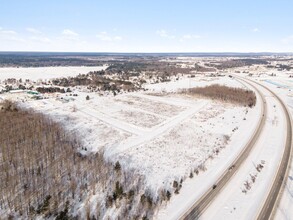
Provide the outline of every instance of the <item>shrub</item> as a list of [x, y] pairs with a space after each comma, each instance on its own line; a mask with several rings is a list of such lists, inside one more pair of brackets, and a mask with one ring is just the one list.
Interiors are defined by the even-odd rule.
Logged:
[[190, 172], [189, 178], [193, 178], [193, 172]]
[[132, 200], [132, 198], [133, 198], [135, 194], [134, 190], [130, 190], [128, 193], [128, 197], [127, 195], [128, 199]]
[[16, 104], [9, 100], [7, 100], [3, 101], [0, 105], [1, 107], [2, 105], [1, 109], [2, 111], [6, 112], [8, 111], [13, 112], [18, 110]]
[[123, 188], [119, 182], [120, 181], [117, 181], [115, 187], [115, 192], [113, 194], [113, 199], [115, 200], [117, 199], [121, 199], [123, 195]]
[[169, 201], [171, 197], [171, 195], [170, 191], [167, 191], [166, 194], [168, 202]]
[[177, 188], [178, 186], [178, 182], [174, 180], [173, 185], [174, 188]]
[[121, 170], [121, 166], [118, 160], [115, 164], [114, 169], [117, 173], [118, 172]]
[[108, 196], [106, 200], [106, 208], [108, 208], [112, 207], [113, 203], [113, 199], [114, 200], [112, 196]]

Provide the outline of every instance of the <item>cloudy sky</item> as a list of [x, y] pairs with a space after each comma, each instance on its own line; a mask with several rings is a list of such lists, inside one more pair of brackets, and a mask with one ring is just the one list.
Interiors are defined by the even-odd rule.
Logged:
[[54, 51], [87, 52], [293, 52], [293, 0], [287, 0], [146, 0], [18, 0], [0, 0], [0, 51]]

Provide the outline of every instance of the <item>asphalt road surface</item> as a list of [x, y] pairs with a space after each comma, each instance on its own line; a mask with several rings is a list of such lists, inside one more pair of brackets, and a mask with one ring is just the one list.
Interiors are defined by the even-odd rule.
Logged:
[[187, 211], [180, 219], [191, 220], [198, 219], [203, 212], [214, 199], [221, 191], [222, 188], [228, 183], [231, 178], [236, 172], [248, 156], [259, 137], [264, 126], [266, 120], [267, 114], [267, 105], [264, 96], [257, 88], [254, 84], [245, 80], [239, 78], [240, 81], [244, 81], [252, 87], [257, 91], [261, 98], [261, 103], [262, 107], [261, 116], [259, 120], [258, 125], [253, 134], [244, 148], [238, 156], [230, 166], [221, 176], [209, 190], [197, 201]]

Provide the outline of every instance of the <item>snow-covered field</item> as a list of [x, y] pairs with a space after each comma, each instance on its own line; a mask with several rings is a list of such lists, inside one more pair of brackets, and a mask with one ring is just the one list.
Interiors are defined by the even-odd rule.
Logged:
[[212, 84], [218, 84], [232, 87], [243, 88], [244, 86], [235, 80], [225, 77], [206, 77], [198, 76], [194, 78], [184, 78], [178, 81], [169, 82], [154, 84], [148, 84], [144, 86], [147, 89], [153, 92], [175, 92], [179, 90], [177, 89], [186, 89], [194, 87], [200, 87]]
[[[195, 87], [201, 87], [213, 84], [218, 84], [232, 87], [253, 89], [250, 85], [226, 76], [207, 76], [198, 74], [191, 77], [185, 76], [172, 77], [170, 82], [152, 84], [148, 83], [143, 85], [146, 91], [123, 93], [114, 96], [110, 93], [100, 93], [90, 92], [83, 88], [73, 88], [73, 93], [79, 96], [70, 96], [69, 93], [48, 95], [49, 99], [33, 100], [25, 93], [11, 93], [0, 94], [0, 101], [7, 98], [18, 100], [24, 107], [33, 109], [44, 113], [63, 124], [68, 131], [76, 134], [81, 140], [83, 145], [79, 152], [85, 154], [102, 151], [107, 159], [114, 163], [118, 160], [124, 169], [134, 170], [146, 177], [144, 183], [154, 198], [164, 189], [174, 191], [174, 180], [183, 185], [178, 194], [173, 193], [171, 199], [156, 211], [154, 219], [177, 219], [209, 189], [211, 189], [223, 172], [229, 168], [234, 160], [245, 146], [257, 127], [261, 114], [261, 107], [259, 94], [256, 106], [252, 108], [242, 107], [236, 105], [187, 95], [182, 90]], [[202, 219], [252, 219], [256, 217], [266, 198], [271, 183], [282, 156], [285, 139], [285, 122], [284, 115], [276, 99], [264, 89], [259, 88], [265, 95], [268, 111], [268, 117], [262, 133], [251, 153], [221, 192], [202, 215]], [[9, 78], [37, 80], [71, 76], [106, 69], [107, 65], [94, 67], [50, 67], [28, 68], [0, 68], [0, 81]], [[255, 69], [251, 78], [262, 83], [280, 95], [293, 115], [293, 80], [284, 72], [278, 72], [276, 76], [269, 76], [275, 74], [273, 70], [268, 70], [264, 67]], [[293, 219], [293, 159], [280, 204], [276, 213], [275, 219]], [[96, 203], [98, 195], [87, 199]], [[233, 74], [235, 70], [230, 69], [227, 74]], [[83, 204], [79, 204], [77, 210], [82, 208]], [[238, 68], [242, 72], [248, 69]], [[115, 210], [110, 210], [115, 217]], [[86, 95], [91, 98], [86, 101]], [[241, 76], [248, 76], [247, 72]]]
[[[248, 86], [228, 77], [215, 77], [197, 76], [193, 78], [183, 78], [169, 82], [143, 85], [148, 91], [120, 94], [116, 96], [109, 95], [101, 96], [97, 93], [89, 93], [80, 91], [73, 91], [79, 95], [67, 103], [59, 98], [70, 98], [63, 94], [57, 99], [52, 97], [48, 99], [27, 101], [22, 105], [47, 114], [64, 125], [68, 131], [76, 133], [81, 139], [84, 145], [81, 150], [84, 154], [103, 150], [107, 158], [114, 162], [119, 161], [125, 169], [135, 169], [140, 173], [146, 176], [146, 185], [151, 191], [155, 197], [161, 188], [171, 189], [174, 180], [179, 182], [183, 179], [182, 188], [179, 194], [174, 194], [169, 203], [160, 209], [156, 215], [157, 219], [177, 219], [208, 189], [212, 186], [221, 173], [230, 166], [234, 158], [239, 154], [256, 127], [260, 113], [260, 104], [251, 109], [237, 106], [232, 104], [191, 97], [177, 91], [189, 88], [217, 84], [243, 88]], [[270, 179], [266, 177], [273, 174], [272, 169], [280, 158], [280, 151], [276, 151], [275, 147], [281, 145], [282, 139], [271, 137], [258, 144], [241, 172], [237, 173], [230, 184], [204, 214], [203, 219], [209, 219], [219, 215], [223, 219], [232, 219], [239, 216], [252, 217], [258, 212], [258, 206], [265, 197], [265, 190], [263, 186]], [[106, 68], [107, 67], [45, 67], [43, 68], [0, 68], [0, 79], [5, 79], [10, 77], [37, 80], [76, 75]], [[291, 93], [293, 82], [282, 76], [272, 78], [264, 75], [261, 79], [265, 83], [279, 92], [289, 105], [293, 105], [293, 99]], [[292, 206], [292, 192], [290, 181], [293, 175], [291, 171], [282, 202], [277, 214], [278, 218], [286, 218], [291, 215], [285, 210]], [[269, 122], [266, 129], [268, 134], [274, 129], [278, 132], [279, 127], [284, 125], [281, 114], [273, 108], [270, 113]], [[251, 188], [244, 193], [246, 181], [251, 181], [252, 176], [256, 176], [255, 183], [251, 184]], [[1, 98], [13, 98], [22, 99], [20, 94], [2, 94]], [[259, 164], [264, 161], [264, 169], [260, 172], [256, 171], [255, 164]], [[276, 105], [273, 100], [268, 99], [269, 105]], [[90, 95], [90, 100], [86, 100], [86, 95]], [[190, 172], [195, 175], [190, 179]], [[277, 155], [272, 159], [271, 154]]]
[[[64, 124], [68, 131], [76, 133], [81, 139], [84, 144], [81, 152], [85, 154], [104, 150], [106, 158], [114, 162], [119, 161], [124, 169], [135, 169], [141, 174], [146, 176], [146, 185], [155, 197], [161, 188], [171, 189], [174, 180], [179, 182], [183, 179], [182, 188], [179, 194], [174, 194], [168, 204], [157, 213], [156, 218], [161, 219], [176, 219], [213, 184], [225, 169], [230, 166], [235, 157], [239, 154], [256, 127], [260, 113], [260, 106], [258, 102], [255, 108], [246, 108], [227, 103], [191, 97], [177, 91], [191, 87], [218, 84], [236, 87], [246, 87], [234, 79], [227, 77], [196, 77], [194, 78], [184, 78], [173, 82], [145, 85], [149, 91], [120, 94], [116, 96], [109, 95], [101, 96], [97, 93], [89, 93], [80, 91], [74, 91], [78, 96], [71, 96], [61, 93], [59, 98], [52, 98], [41, 100], [31, 100], [23, 103], [23, 105], [49, 115], [56, 120]], [[2, 94], [3, 98], [15, 97], [19, 100], [23, 98], [18, 94]], [[65, 98], [74, 98], [70, 101], [64, 101]], [[86, 100], [86, 95], [90, 95], [90, 100]], [[194, 176], [190, 178], [191, 171]]]
[[[192, 178], [187, 179], [179, 195], [174, 196], [171, 201], [165, 208], [161, 209], [157, 215], [157, 219], [179, 219], [186, 211], [190, 207], [209, 189], [210, 189], [223, 172], [228, 169], [244, 147], [256, 128], [261, 111], [261, 107], [258, 100], [256, 107], [246, 112], [246, 109], [232, 108], [229, 105], [222, 109], [217, 106], [212, 107], [215, 117], [211, 117], [210, 113], [205, 114], [204, 119], [195, 116], [197, 119], [197, 123], [203, 120], [207, 122], [204, 127], [209, 131], [221, 134], [226, 132], [230, 139], [224, 149], [221, 149], [220, 154], [216, 156], [211, 161], [210, 157], [206, 163], [206, 171], [200, 173]], [[210, 139], [209, 133], [204, 133], [206, 138]], [[209, 146], [213, 146], [211, 143]]]
[[[217, 83], [237, 87], [244, 87], [244, 85], [235, 80], [228, 77], [198, 77], [190, 79], [183, 79], [173, 82], [148, 85], [149, 90], [145, 92], [138, 92], [122, 94], [115, 96], [99, 96], [98, 94], [75, 91], [78, 95], [74, 101], [65, 102], [54, 98], [24, 102], [24, 105], [49, 115], [56, 120], [62, 122], [70, 132], [74, 132], [81, 137], [84, 144], [83, 153], [94, 152], [103, 150], [107, 158], [114, 162], [119, 160], [124, 168], [135, 169], [146, 176], [146, 184], [154, 196], [163, 188], [172, 188], [173, 181], [184, 180], [182, 189], [179, 194], [173, 196], [170, 203], [158, 213], [157, 218], [168, 219], [175, 217], [179, 214], [202, 193], [213, 184], [215, 180], [237, 155], [245, 144], [257, 123], [260, 110], [259, 105], [252, 109], [215, 101], [190, 97], [184, 94], [172, 93], [159, 93], [163, 91], [175, 92], [181, 89], [196, 86], [203, 86]], [[190, 179], [189, 177], [191, 172], [195, 173], [197, 169], [199, 174]], [[186, 200], [186, 196], [191, 193], [195, 195]], [[247, 127], [251, 127], [251, 132], [247, 132]], [[90, 100], [85, 99], [89, 93]]]
[[14, 67], [6, 67], [0, 68], [0, 80], [4, 80], [8, 78], [23, 79], [37, 80], [42, 79], [49, 79], [61, 77], [75, 76], [79, 74], [85, 74], [91, 71], [97, 71], [102, 70], [107, 68], [107, 66], [94, 66], [90, 67], [86, 66], [82, 66], [80, 67], [30, 67], [26, 68], [22, 67], [18, 68]]

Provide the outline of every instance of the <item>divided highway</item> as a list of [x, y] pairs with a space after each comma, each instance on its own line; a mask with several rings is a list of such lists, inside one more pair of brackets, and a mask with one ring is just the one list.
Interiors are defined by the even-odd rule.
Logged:
[[266, 200], [262, 207], [261, 211], [258, 215], [258, 220], [261, 220], [272, 219], [275, 213], [276, 208], [278, 204], [282, 194], [283, 188], [285, 186], [285, 182], [288, 177], [289, 168], [292, 154], [292, 122], [290, 114], [286, 106], [280, 98], [273, 91], [259, 83], [255, 82], [257, 84], [261, 86], [270, 92], [271, 94], [275, 96], [281, 105], [285, 114], [286, 118], [287, 133], [286, 138], [286, 143], [284, 152], [275, 178]]
[[289, 113], [285, 105], [281, 99], [272, 91], [266, 87], [254, 81], [236, 76], [237, 80], [242, 81], [248, 84], [255, 89], [261, 98], [262, 110], [262, 116], [259, 120], [258, 125], [254, 133], [242, 151], [228, 169], [223, 173], [214, 186], [209, 189], [193, 206], [189, 208], [187, 212], [180, 218], [185, 220], [198, 219], [205, 210], [221, 191], [231, 178], [237, 171], [241, 165], [245, 160], [258, 139], [264, 126], [266, 120], [267, 114], [267, 105], [264, 96], [257, 88], [258, 85], [269, 91], [280, 103], [283, 109], [286, 119], [287, 132], [286, 139], [286, 144], [284, 152], [274, 179], [271, 186], [267, 186], [271, 188], [270, 189], [265, 201], [261, 206], [257, 219], [261, 220], [265, 219], [269, 219], [273, 218], [276, 207], [281, 196], [284, 184], [288, 176], [289, 167], [291, 159], [292, 151], [292, 127], [291, 118]]
[[261, 116], [259, 120], [258, 125], [253, 134], [246, 145], [238, 156], [230, 166], [221, 176], [209, 190], [191, 207], [188, 210], [180, 219], [191, 220], [198, 219], [203, 212], [213, 200], [220, 192], [221, 190], [236, 172], [243, 162], [247, 157], [258, 139], [264, 126], [266, 120], [267, 114], [267, 105], [265, 99], [263, 95], [252, 83], [245, 81], [249, 85], [254, 88], [261, 98], [261, 106], [262, 104]]

